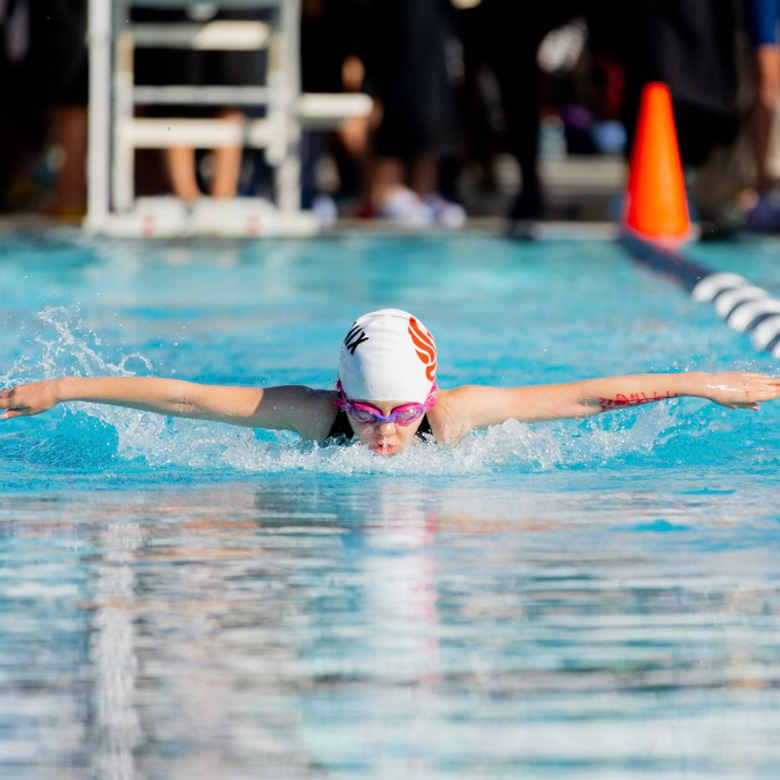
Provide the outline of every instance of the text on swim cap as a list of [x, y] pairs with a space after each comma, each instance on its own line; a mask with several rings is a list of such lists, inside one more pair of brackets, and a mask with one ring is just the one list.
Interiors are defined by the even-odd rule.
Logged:
[[357, 325], [354, 325], [347, 334], [344, 341], [344, 346], [353, 356], [358, 345], [363, 342], [369, 340], [369, 338], [365, 333], [361, 326]]

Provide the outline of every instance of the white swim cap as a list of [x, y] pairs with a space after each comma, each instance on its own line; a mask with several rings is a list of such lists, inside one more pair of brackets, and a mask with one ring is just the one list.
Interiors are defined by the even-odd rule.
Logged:
[[435, 342], [432, 335], [422, 323], [407, 312], [396, 309], [384, 309], [366, 314], [356, 320], [348, 332], [341, 346], [339, 366], [339, 378], [344, 392], [350, 399], [425, 403], [436, 377], [437, 356]]

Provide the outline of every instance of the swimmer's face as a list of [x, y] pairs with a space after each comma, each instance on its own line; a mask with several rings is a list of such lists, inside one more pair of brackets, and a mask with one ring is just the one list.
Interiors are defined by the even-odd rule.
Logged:
[[[348, 415], [349, 422], [357, 438], [376, 454], [383, 456], [397, 455], [410, 443], [414, 441], [415, 435], [422, 421], [422, 416], [411, 424], [403, 425], [396, 422], [383, 422], [378, 420], [367, 423], [357, 422], [352, 416]], [[379, 402], [375, 401], [360, 401], [360, 403], [372, 406], [385, 417], [392, 416], [393, 411], [405, 405], [402, 401]]]

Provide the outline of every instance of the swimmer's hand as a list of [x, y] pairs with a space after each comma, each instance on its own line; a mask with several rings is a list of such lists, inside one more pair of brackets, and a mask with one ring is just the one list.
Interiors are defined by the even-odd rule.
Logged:
[[0, 416], [0, 421], [21, 416], [30, 416], [42, 413], [56, 405], [61, 400], [58, 396], [58, 380], [45, 380], [26, 384], [22, 384], [6, 390], [0, 391], [0, 409], [4, 410]]
[[780, 378], [757, 373], [743, 372], [726, 372], [722, 373], [706, 374], [701, 375], [702, 389], [695, 394], [727, 408], [759, 410], [759, 403], [780, 398]]

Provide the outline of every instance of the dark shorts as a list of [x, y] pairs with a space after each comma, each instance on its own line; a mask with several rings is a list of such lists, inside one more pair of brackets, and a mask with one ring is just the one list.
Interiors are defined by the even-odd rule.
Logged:
[[458, 154], [461, 149], [462, 136], [458, 89], [453, 71], [453, 58], [456, 54], [455, 18], [450, 0], [376, 0], [369, 4], [369, 43], [366, 47], [366, 74], [370, 90], [383, 105], [383, 117], [377, 132], [376, 155], [411, 159], [421, 157], [445, 157]]

